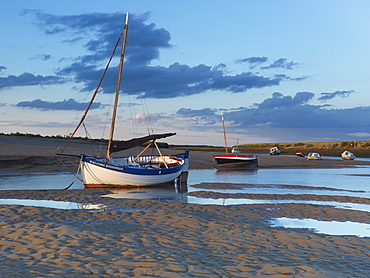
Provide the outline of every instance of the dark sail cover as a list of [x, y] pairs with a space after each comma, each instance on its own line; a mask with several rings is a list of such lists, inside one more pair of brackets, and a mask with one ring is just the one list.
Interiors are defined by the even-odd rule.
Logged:
[[163, 134], [154, 134], [139, 138], [134, 138], [129, 140], [123, 141], [112, 141], [110, 152], [111, 153], [112, 153], [132, 148], [143, 144], [149, 141], [160, 139], [176, 135], [176, 133], [167, 133]]

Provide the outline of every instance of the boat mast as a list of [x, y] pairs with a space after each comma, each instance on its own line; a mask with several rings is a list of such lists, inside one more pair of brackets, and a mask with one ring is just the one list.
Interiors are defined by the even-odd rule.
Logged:
[[221, 117], [222, 115], [222, 123], [224, 138], [224, 142], [226, 154], [228, 154], [227, 142], [226, 137], [226, 132], [224, 120], [224, 116], [222, 112]]
[[110, 159], [110, 151], [113, 138], [114, 131], [116, 118], [118, 102], [120, 87], [121, 83], [122, 71], [123, 66], [125, 49], [127, 37], [128, 25], [128, 21], [129, 13], [126, 13], [126, 21], [124, 27], [123, 34], [122, 47], [120, 57], [120, 61], [118, 75], [115, 94], [115, 99], [113, 109], [112, 120], [111, 124], [110, 133], [108, 144], [107, 152], [106, 157], [108, 162]]

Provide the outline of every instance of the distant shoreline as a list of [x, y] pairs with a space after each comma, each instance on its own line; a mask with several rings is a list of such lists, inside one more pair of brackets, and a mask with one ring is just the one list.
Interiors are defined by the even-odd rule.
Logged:
[[[341, 153], [346, 150], [353, 152], [357, 157], [370, 158], [370, 140], [351, 140], [347, 141], [338, 141], [316, 142], [293, 142], [271, 143], [242, 144], [237, 147], [244, 152], [258, 154], [268, 154], [270, 147], [278, 147], [283, 155], [293, 155], [297, 152], [305, 152], [303, 153], [318, 152], [324, 156], [340, 156]], [[164, 148], [168, 148], [180, 150], [188, 149], [192, 151], [198, 151], [221, 152], [224, 150], [224, 146], [199, 145], [170, 144], [163, 142], [157, 142], [163, 145]], [[0, 142], [2, 137], [11, 137], [39, 139], [60, 140], [64, 142], [68, 139], [66, 136], [59, 135], [49, 136], [43, 136], [39, 134], [21, 133], [17, 132], [8, 134], [0, 133]], [[86, 137], [77, 137], [73, 139], [75, 142], [79, 141], [82, 143], [105, 143], [107, 140], [103, 138], [97, 139], [90, 139]], [[229, 146], [230, 150], [235, 146]]]
[[[75, 173], [78, 165], [79, 157], [72, 157], [56, 156], [55, 154], [59, 146], [64, 146], [67, 139], [36, 137], [9, 136], [0, 135], [0, 174], [25, 173], [43, 173], [68, 172]], [[357, 160], [325, 159], [325, 154], [323, 160], [319, 161], [308, 161], [302, 157], [282, 155], [278, 156], [270, 156], [266, 150], [262, 156], [262, 151], [253, 153], [257, 154], [259, 162], [259, 169], [285, 169], [289, 168], [293, 169], [316, 168], [336, 168], [366, 166], [370, 166], [370, 162]], [[189, 166], [190, 169], [213, 169], [218, 167], [213, 160], [213, 155], [221, 152], [224, 150], [212, 151], [193, 150], [189, 147], [190, 151]], [[103, 144], [74, 139], [70, 146], [70, 153], [77, 154], [85, 153], [90, 154], [101, 155], [105, 154], [105, 149]], [[162, 149], [164, 154], [176, 154], [183, 150], [169, 148]], [[130, 155], [132, 151], [138, 152], [136, 148], [119, 153], [117, 155]]]

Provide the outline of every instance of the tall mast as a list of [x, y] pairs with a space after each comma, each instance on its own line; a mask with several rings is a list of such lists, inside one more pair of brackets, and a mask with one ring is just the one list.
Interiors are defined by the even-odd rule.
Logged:
[[222, 115], [222, 125], [223, 129], [224, 139], [225, 151], [227, 155], [228, 153], [227, 143], [226, 136], [226, 132], [224, 120], [224, 116], [222, 112], [221, 117]]
[[110, 133], [108, 144], [107, 152], [106, 157], [108, 162], [110, 159], [110, 151], [113, 138], [114, 131], [116, 118], [118, 102], [120, 87], [121, 83], [122, 71], [123, 66], [125, 49], [127, 37], [128, 25], [128, 21], [129, 13], [126, 13], [126, 20], [123, 31], [122, 49], [121, 50], [120, 61], [118, 75], [115, 94], [115, 99], [113, 109], [112, 120], [111, 124]]

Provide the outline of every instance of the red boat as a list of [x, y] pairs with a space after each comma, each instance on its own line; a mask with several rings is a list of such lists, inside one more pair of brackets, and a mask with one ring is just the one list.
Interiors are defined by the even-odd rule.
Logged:
[[245, 169], [252, 168], [257, 168], [258, 166], [258, 160], [256, 155], [252, 155], [236, 153], [229, 154], [228, 151], [226, 137], [226, 131], [224, 121], [224, 117], [222, 113], [222, 122], [224, 137], [225, 151], [227, 152], [224, 154], [214, 155], [214, 159], [218, 165], [219, 168]]
[[219, 155], [214, 155], [214, 159], [217, 163], [220, 168], [233, 168], [237, 169], [244, 168], [254, 168], [258, 167], [258, 159], [256, 155], [240, 154], [221, 154]]

